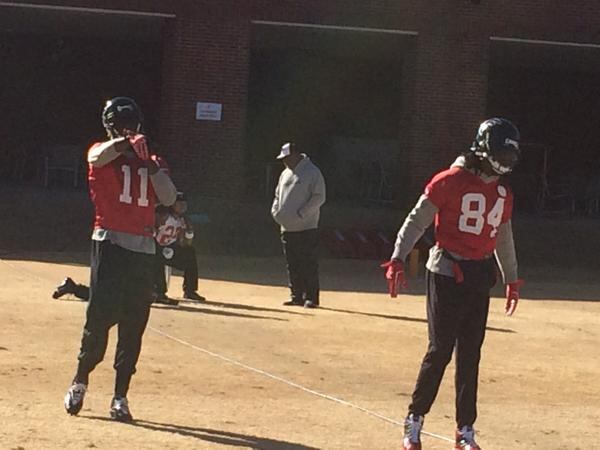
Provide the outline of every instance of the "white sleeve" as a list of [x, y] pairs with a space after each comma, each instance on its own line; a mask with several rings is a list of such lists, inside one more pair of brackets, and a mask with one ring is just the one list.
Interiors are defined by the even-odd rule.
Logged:
[[124, 136], [101, 143], [89, 151], [87, 157], [87, 161], [94, 167], [101, 167], [109, 163], [119, 157], [122, 154], [117, 151], [114, 144], [119, 142], [123, 142], [125, 140]]
[[159, 202], [163, 205], [170, 206], [174, 204], [176, 199], [177, 190], [171, 179], [168, 174], [165, 170], [160, 170], [150, 176], [151, 182]]
[[424, 233], [427, 228], [431, 225], [439, 209], [424, 195], [422, 195], [415, 206], [406, 218], [398, 233], [393, 253], [391, 258], [405, 261], [407, 256]]

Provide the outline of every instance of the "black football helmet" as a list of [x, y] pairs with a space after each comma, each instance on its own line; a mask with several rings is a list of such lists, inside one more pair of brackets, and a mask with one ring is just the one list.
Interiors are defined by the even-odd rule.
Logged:
[[116, 97], [107, 101], [102, 112], [102, 123], [108, 134], [112, 138], [122, 136], [124, 128], [135, 132], [141, 132], [143, 125], [143, 115], [140, 108], [134, 100], [128, 97]]
[[481, 123], [479, 127], [474, 141], [470, 149], [473, 154], [482, 160], [484, 159], [489, 162], [493, 171], [499, 175], [504, 175], [510, 173], [517, 163], [520, 157], [520, 150], [519, 146], [520, 134], [516, 126], [509, 120], [502, 118], [490, 118]]

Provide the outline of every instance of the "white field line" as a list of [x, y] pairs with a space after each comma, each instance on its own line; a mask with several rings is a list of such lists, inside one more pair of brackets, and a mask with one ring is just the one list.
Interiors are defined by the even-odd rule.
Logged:
[[[350, 402], [306, 387], [292, 381], [287, 380], [264, 370], [258, 369], [231, 358], [222, 355], [200, 347], [164, 332], [159, 329], [149, 325], [146, 327], [158, 335], [190, 348], [244, 369], [261, 375], [307, 393], [357, 410], [376, 418], [397, 426], [403, 427], [403, 422], [398, 421]], [[45, 282], [49, 281], [25, 269], [24, 270], [0, 258], [0, 261], [22, 275], [25, 271], [29, 277]], [[454, 442], [454, 440], [444, 436], [422, 430], [422, 434], [433, 438], [448, 442]]]

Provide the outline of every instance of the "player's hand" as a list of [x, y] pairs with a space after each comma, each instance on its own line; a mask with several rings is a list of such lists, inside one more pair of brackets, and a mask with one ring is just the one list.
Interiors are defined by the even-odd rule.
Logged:
[[519, 299], [519, 291], [520, 287], [524, 284], [524, 280], [520, 279], [514, 282], [506, 284], [506, 299], [505, 312], [507, 316], [512, 316], [516, 309]]
[[407, 288], [407, 282], [405, 278], [404, 269], [404, 263], [399, 260], [393, 259], [380, 265], [380, 267], [386, 269], [385, 275], [388, 285], [388, 290], [391, 297], [397, 297], [398, 290]]
[[141, 160], [146, 161], [150, 160], [150, 153], [148, 147], [147, 139], [145, 135], [141, 134], [137, 134], [133, 135], [129, 135], [128, 138], [129, 142], [135, 153], [137, 157]]

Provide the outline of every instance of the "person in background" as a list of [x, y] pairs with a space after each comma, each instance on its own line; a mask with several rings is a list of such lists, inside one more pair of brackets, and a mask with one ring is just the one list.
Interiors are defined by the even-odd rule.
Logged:
[[157, 208], [156, 221], [157, 227], [156, 240], [160, 248], [156, 256], [156, 264], [155, 279], [157, 300], [159, 303], [176, 304], [176, 300], [171, 299], [166, 295], [167, 289], [165, 274], [165, 265], [184, 271], [183, 288], [183, 299], [204, 302], [205, 298], [197, 293], [198, 285], [198, 270], [196, 252], [193, 245], [194, 231], [192, 224], [186, 215], [187, 209], [187, 201], [184, 192], [177, 192], [175, 204], [168, 208], [164, 207]]
[[326, 199], [326, 191], [325, 182], [320, 170], [309, 158], [306, 154], [300, 152], [292, 141], [283, 145], [277, 158], [284, 164], [285, 168], [281, 174], [277, 185], [271, 211], [272, 217], [280, 227], [283, 250], [286, 260], [291, 297], [283, 305], [297, 305], [316, 309], [320, 304], [319, 294], [318, 249], [319, 236], [318, 229], [320, 210]]

